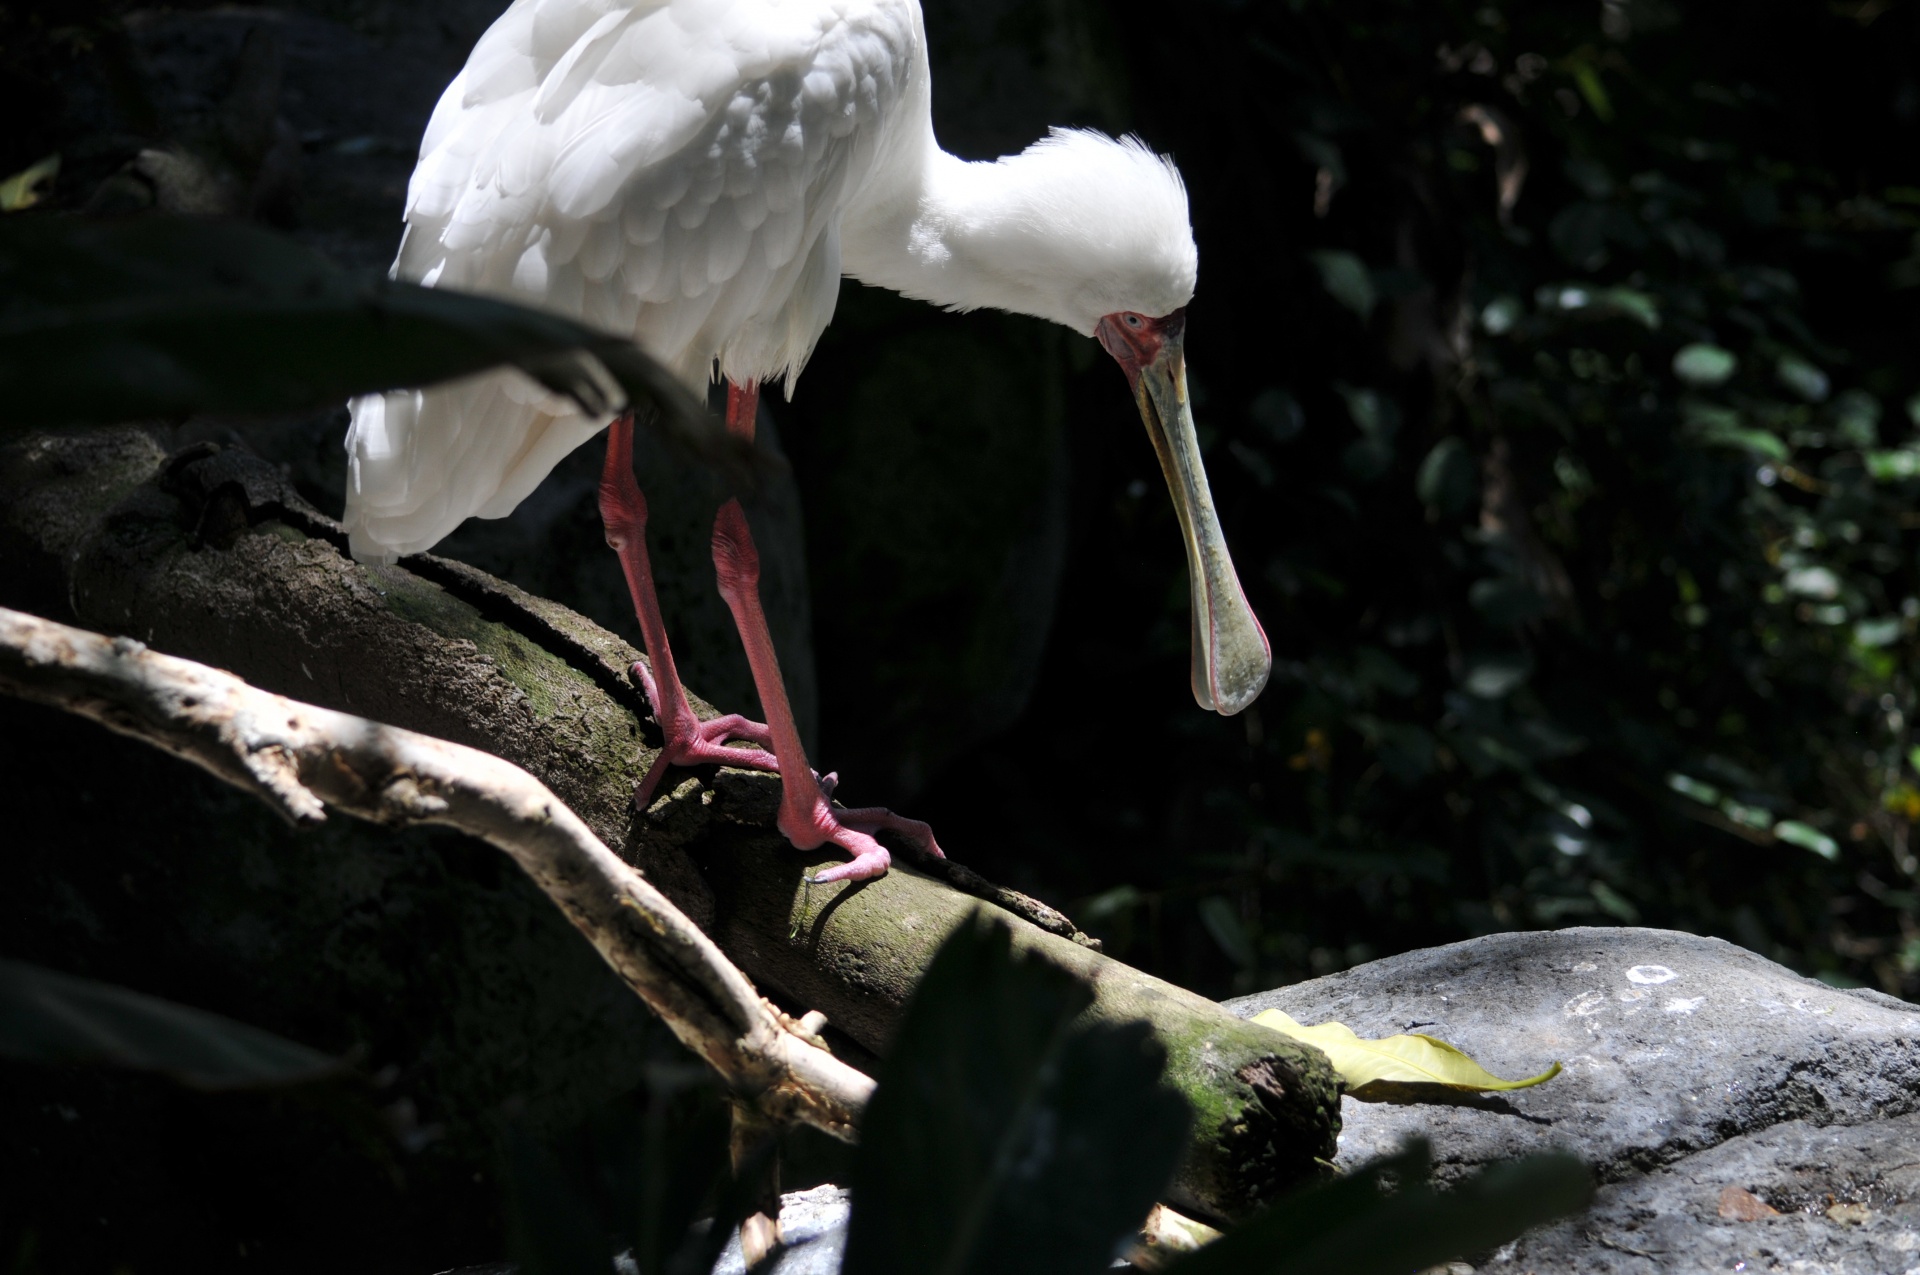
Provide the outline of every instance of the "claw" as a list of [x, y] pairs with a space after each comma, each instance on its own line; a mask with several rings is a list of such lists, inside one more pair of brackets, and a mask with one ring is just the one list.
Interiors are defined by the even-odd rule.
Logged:
[[636, 661], [631, 665], [630, 674], [640, 686], [650, 706], [657, 705], [659, 698], [657, 685], [651, 671], [643, 661]]

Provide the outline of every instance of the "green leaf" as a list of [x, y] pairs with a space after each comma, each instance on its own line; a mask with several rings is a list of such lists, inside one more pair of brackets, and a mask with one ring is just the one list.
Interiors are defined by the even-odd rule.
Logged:
[[1555, 1062], [1540, 1075], [1520, 1080], [1506, 1080], [1493, 1075], [1456, 1046], [1423, 1034], [1404, 1034], [1378, 1039], [1361, 1038], [1350, 1028], [1336, 1021], [1307, 1027], [1276, 1008], [1255, 1015], [1250, 1021], [1323, 1050], [1348, 1093], [1364, 1101], [1403, 1097], [1408, 1086], [1433, 1087], [1469, 1092], [1518, 1090], [1544, 1083], [1560, 1073], [1562, 1064]]
[[1478, 466], [1463, 440], [1457, 437], [1446, 437], [1435, 444], [1423, 461], [1416, 476], [1416, 493], [1421, 502], [1442, 516], [1456, 516], [1466, 510], [1479, 495]]
[[1613, 117], [1613, 109], [1610, 98], [1600, 77], [1598, 69], [1589, 61], [1583, 59], [1574, 63], [1570, 69], [1582, 96], [1602, 122], [1610, 122]]
[[1898, 450], [1870, 451], [1864, 453], [1865, 466], [1869, 475], [1877, 481], [1898, 481], [1920, 477], [1920, 450], [1903, 448]]
[[118, 987], [14, 961], [0, 960], [0, 1054], [33, 1062], [107, 1065], [161, 1073], [197, 1088], [215, 1090], [291, 1085], [324, 1077], [342, 1070], [340, 1061], [302, 1045], [224, 1017]]
[[1702, 441], [1710, 445], [1737, 447], [1746, 450], [1758, 459], [1777, 463], [1787, 460], [1791, 454], [1791, 448], [1783, 439], [1767, 430], [1749, 427], [1738, 412], [1718, 405], [1691, 400], [1683, 404], [1683, 414], [1687, 425]]
[[56, 179], [61, 167], [61, 157], [57, 154], [42, 159], [27, 168], [0, 181], [0, 213], [10, 213], [27, 209], [37, 205], [45, 192], [44, 187]]
[[1677, 351], [1672, 362], [1673, 372], [1684, 382], [1695, 387], [1710, 387], [1719, 385], [1729, 380], [1737, 369], [1737, 360], [1731, 352], [1719, 346], [1707, 343], [1690, 343]]
[[1830, 382], [1826, 373], [1811, 363], [1796, 356], [1789, 355], [1781, 357], [1776, 365], [1776, 376], [1780, 383], [1809, 402], [1823, 402], [1830, 391]]
[[1831, 409], [1834, 425], [1834, 433], [1841, 445], [1865, 449], [1874, 446], [1878, 440], [1878, 425], [1882, 412], [1879, 402], [1872, 396], [1856, 389], [1847, 391], [1838, 397]]
[[1717, 806], [1721, 799], [1721, 794], [1717, 788], [1681, 773], [1675, 772], [1667, 775], [1667, 784], [1671, 789], [1700, 803]]
[[1233, 905], [1223, 896], [1211, 895], [1199, 901], [1198, 911], [1203, 924], [1223, 953], [1238, 966], [1251, 970], [1257, 966], [1257, 957], [1250, 937]]
[[1899, 639], [1904, 629], [1904, 621], [1898, 615], [1859, 620], [1854, 627], [1854, 640], [1859, 646], [1875, 649], [1890, 646]]
[[1841, 591], [1841, 581], [1834, 571], [1824, 566], [1790, 568], [1781, 579], [1786, 592], [1799, 596], [1829, 601], [1838, 597]]
[[1312, 252], [1309, 256], [1319, 274], [1323, 286], [1333, 298], [1364, 321], [1369, 317], [1377, 302], [1377, 291], [1366, 265], [1353, 253], [1341, 250], [1326, 249]]
[[[1593, 318], [1626, 317], [1650, 331], [1658, 330], [1661, 324], [1658, 302], [1650, 293], [1619, 286], [1600, 288], [1578, 283], [1540, 288], [1536, 295], [1542, 306], [1573, 314], [1585, 314]], [[1606, 225], [1617, 213], [1617, 209], [1588, 206], [1593, 218], [1598, 218], [1598, 223], [1590, 226], [1572, 220], [1561, 222], [1562, 238], [1579, 238], [1586, 242], [1566, 244], [1569, 256], [1591, 255], [1605, 238]]]
[[1612, 886], [1602, 880], [1594, 879], [1588, 883], [1589, 892], [1604, 911], [1628, 925], [1639, 925], [1641, 912], [1632, 902]]
[[1487, 699], [1502, 698], [1526, 682], [1531, 675], [1533, 666], [1530, 658], [1524, 654], [1482, 656], [1468, 664], [1462, 678], [1462, 686], [1470, 695]]
[[1830, 861], [1838, 861], [1839, 849], [1834, 839], [1801, 821], [1783, 820], [1773, 825], [1773, 834], [1777, 839], [1808, 850]]
[[1292, 1195], [1196, 1253], [1166, 1266], [1167, 1275], [1400, 1275], [1499, 1246], [1537, 1225], [1584, 1210], [1592, 1198], [1591, 1181], [1583, 1164], [1565, 1154], [1539, 1155], [1489, 1169], [1442, 1193], [1426, 1182], [1432, 1165], [1426, 1142], [1416, 1139], [1398, 1155], [1373, 1162], [1328, 1184]]
[[1601, 310], [1632, 319], [1648, 331], [1657, 331], [1662, 323], [1656, 298], [1647, 293], [1626, 287], [1616, 286], [1602, 290], [1595, 296], [1595, 306]]
[[1734, 429], [1711, 432], [1705, 436], [1707, 442], [1720, 445], [1739, 447], [1751, 453], [1759, 459], [1777, 462], [1787, 460], [1791, 454], [1790, 449], [1782, 440], [1767, 431], [1756, 429]]
[[299, 412], [338, 406], [356, 394], [434, 384], [500, 366], [513, 365], [592, 415], [651, 405], [654, 424], [672, 441], [747, 480], [749, 463], [672, 375], [627, 340], [540, 310], [454, 291], [348, 276], [296, 242], [253, 224], [164, 217], [103, 221], [38, 216], [0, 221], [0, 427], [65, 427], [209, 413], [243, 415]]
[[956, 930], [931, 963], [903, 1018], [865, 1117], [851, 1176], [852, 1206], [845, 1275], [1092, 1274], [1105, 1269], [1167, 1183], [1181, 1152], [1189, 1116], [1184, 1099], [1160, 1081], [1165, 1055], [1144, 1024], [1086, 1025], [1075, 1021], [1093, 1000], [1086, 983], [1036, 956], [1013, 951], [1010, 930], [982, 916]]
[[1546, 613], [1548, 602], [1529, 582], [1511, 576], [1500, 576], [1475, 581], [1468, 589], [1469, 604], [1493, 626], [1507, 628], [1529, 623]]

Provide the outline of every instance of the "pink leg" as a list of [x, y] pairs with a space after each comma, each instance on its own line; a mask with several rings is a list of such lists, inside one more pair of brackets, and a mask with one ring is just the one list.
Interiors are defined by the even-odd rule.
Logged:
[[[890, 855], [870, 834], [883, 829], [903, 833], [932, 855], [942, 854], [928, 826], [881, 809], [835, 810], [829, 801], [833, 778], [821, 781], [810, 768], [798, 734], [759, 597], [759, 559], [744, 513], [737, 500], [728, 500], [717, 513], [713, 538], [713, 553], [720, 593], [734, 615], [764, 710], [782, 782], [782, 801], [776, 826], [802, 851], [832, 843], [851, 853], [852, 861], [824, 870], [812, 879], [818, 883], [845, 879], [862, 880], [882, 875], [890, 864]], [[753, 437], [759, 386], [729, 382], [727, 428], [738, 436]]]
[[776, 771], [779, 763], [767, 753], [725, 746], [728, 740], [738, 739], [766, 747], [773, 741], [767, 727], [734, 714], [702, 723], [689, 706], [677, 672], [659, 608], [645, 545], [647, 506], [632, 470], [632, 416], [624, 414], [609, 426], [607, 456], [599, 495], [607, 542], [619, 555], [642, 631], [643, 642], [653, 669], [636, 661], [631, 671], [642, 687], [665, 738], [662, 749], [634, 791], [635, 806], [644, 812], [668, 766], [714, 763]]

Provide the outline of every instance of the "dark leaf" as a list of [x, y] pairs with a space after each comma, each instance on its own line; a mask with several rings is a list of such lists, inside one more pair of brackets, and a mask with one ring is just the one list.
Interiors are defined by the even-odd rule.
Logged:
[[1452, 517], [1464, 512], [1479, 496], [1478, 465], [1463, 441], [1456, 437], [1447, 437], [1438, 442], [1423, 461], [1416, 476], [1416, 491], [1420, 500], [1441, 515]]
[[[740, 1201], [766, 1166], [749, 1163], [738, 1181], [727, 1175], [727, 1120], [724, 1107], [696, 1115], [678, 1114], [657, 1107], [649, 1112], [638, 1213], [630, 1250], [642, 1275], [704, 1275], [712, 1270], [731, 1232], [751, 1209]], [[691, 1230], [697, 1215], [715, 1202], [718, 1187], [717, 1214], [705, 1232], [695, 1236]]]
[[1498, 1246], [1538, 1225], [1585, 1209], [1592, 1196], [1586, 1168], [1573, 1157], [1551, 1153], [1491, 1168], [1445, 1192], [1426, 1182], [1431, 1166], [1427, 1144], [1416, 1140], [1398, 1155], [1374, 1162], [1341, 1179], [1291, 1196], [1213, 1244], [1167, 1268], [1174, 1275], [1400, 1275]]
[[606, 1275], [613, 1265], [614, 1245], [591, 1204], [583, 1197], [553, 1154], [518, 1127], [509, 1131], [502, 1163], [504, 1182], [509, 1201], [509, 1233], [513, 1253], [524, 1275]]
[[1471, 606], [1493, 626], [1504, 628], [1530, 623], [1545, 613], [1548, 603], [1528, 582], [1509, 576], [1499, 576], [1476, 581], [1468, 588], [1468, 598]]
[[17, 962], [0, 960], [0, 1054], [36, 1062], [101, 1064], [162, 1073], [198, 1088], [218, 1090], [296, 1084], [338, 1072], [342, 1064], [327, 1055], [233, 1020], [114, 986]]
[[297, 412], [336, 406], [357, 394], [428, 385], [506, 365], [516, 366], [594, 415], [632, 405], [677, 444], [723, 467], [736, 483], [750, 476], [749, 450], [731, 443], [675, 378], [629, 341], [543, 311], [490, 298], [384, 280], [352, 278], [296, 242], [253, 224], [154, 216], [124, 222], [24, 216], [0, 221], [0, 427], [61, 427], [208, 413], [242, 415]]
[[[652, 1068], [644, 1111], [624, 1104], [598, 1112], [576, 1129], [550, 1143], [540, 1143], [518, 1129], [508, 1138], [502, 1162], [514, 1252], [529, 1275], [570, 1275], [590, 1269], [599, 1275], [611, 1269], [615, 1252], [625, 1252], [641, 1275], [702, 1275], [711, 1270], [729, 1235], [749, 1208], [736, 1203], [741, 1188], [726, 1189], [728, 1116], [702, 1072]], [[692, 1224], [718, 1201], [718, 1222], [697, 1232]], [[767, 1165], [750, 1165], [749, 1181]]]
[[1165, 1057], [1144, 1026], [1088, 1026], [1075, 1021], [1093, 998], [1084, 982], [1036, 957], [1013, 953], [1010, 931], [983, 918], [956, 931], [933, 961], [908, 1009], [866, 1116], [852, 1174], [853, 1205], [845, 1275], [1071, 1274], [1103, 1270], [1168, 1181], [1180, 1151], [1189, 1117], [1183, 1099], [1160, 1082]]

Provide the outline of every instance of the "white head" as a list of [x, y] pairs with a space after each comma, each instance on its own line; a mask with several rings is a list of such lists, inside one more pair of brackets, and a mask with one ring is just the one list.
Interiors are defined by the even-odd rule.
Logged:
[[1174, 163], [1131, 136], [1117, 141], [1090, 130], [1056, 129], [1021, 153], [992, 162], [965, 164], [956, 189], [938, 201], [950, 220], [938, 229], [940, 239], [957, 257], [946, 281], [962, 295], [939, 298], [956, 309], [1001, 308], [1048, 319], [1091, 336], [1103, 317], [1124, 311], [1165, 317], [1192, 299], [1197, 279], [1197, 252], [1191, 232], [1186, 190]]

